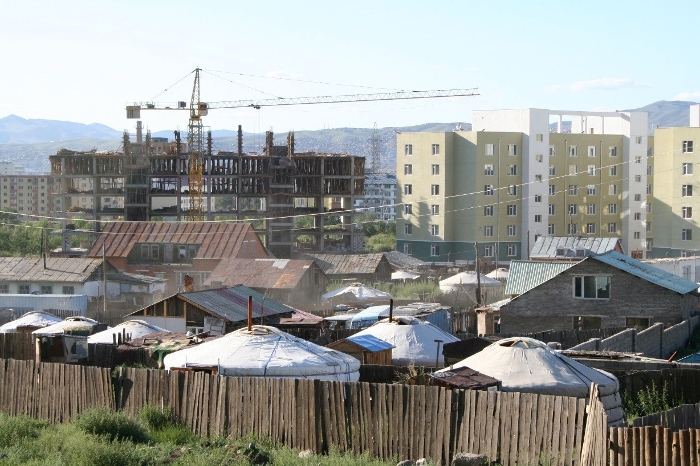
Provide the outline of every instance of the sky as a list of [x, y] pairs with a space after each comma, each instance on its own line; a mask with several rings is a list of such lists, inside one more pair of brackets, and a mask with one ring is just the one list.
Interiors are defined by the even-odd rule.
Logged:
[[[195, 68], [201, 68], [201, 101], [210, 102], [385, 92], [394, 90], [477, 89], [474, 97], [401, 101], [211, 110], [204, 120], [206, 130], [235, 129], [240, 124], [246, 132], [315, 130], [324, 128], [405, 126], [431, 122], [470, 122], [472, 110], [534, 107], [562, 110], [610, 111], [640, 107], [662, 99], [700, 101], [700, 63], [694, 48], [700, 2], [694, 1], [499, 1], [393, 1], [389, 0], [319, 1], [197, 1], [70, 0], [57, 2], [25, 0], [5, 9], [0, 17], [0, 50], [3, 66], [0, 75], [0, 118], [13, 114], [25, 118], [104, 124], [116, 130], [135, 129], [135, 121], [126, 119], [125, 106], [130, 103], [191, 101]], [[188, 112], [142, 111], [143, 126], [155, 131], [187, 128]]]

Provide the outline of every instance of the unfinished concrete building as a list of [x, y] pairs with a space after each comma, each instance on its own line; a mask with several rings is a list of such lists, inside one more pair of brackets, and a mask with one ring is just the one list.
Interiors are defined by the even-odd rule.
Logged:
[[[364, 157], [341, 154], [294, 153], [294, 133], [288, 133], [286, 145], [274, 145], [273, 132], [267, 132], [265, 146], [261, 155], [242, 152], [242, 129], [238, 128], [238, 151], [212, 153], [211, 135], [207, 139], [207, 149], [203, 156], [203, 177], [202, 210], [207, 220], [240, 220], [252, 223], [266, 246], [275, 257], [288, 258], [294, 249], [347, 252], [363, 250], [363, 231], [355, 226], [353, 207], [357, 198], [364, 195]], [[135, 142], [125, 133], [123, 137], [123, 152], [78, 152], [62, 150], [50, 158], [56, 196], [61, 198], [59, 216], [80, 216], [88, 219], [140, 221], [157, 220], [185, 220], [189, 215], [189, 160], [186, 145], [181, 143], [179, 132], [175, 132], [175, 141], [170, 143], [164, 138], [143, 137], [139, 121]]]

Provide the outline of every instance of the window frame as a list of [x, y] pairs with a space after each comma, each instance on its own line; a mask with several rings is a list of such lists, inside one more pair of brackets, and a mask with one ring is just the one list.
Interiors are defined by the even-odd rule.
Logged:
[[[612, 280], [610, 275], [587, 275], [576, 275], [572, 277], [572, 292], [574, 299], [591, 300], [610, 300], [611, 296]], [[591, 296], [591, 280], [592, 278], [595, 294], [595, 296]], [[601, 288], [599, 281], [602, 284], [606, 284], [605, 291], [600, 294]]]

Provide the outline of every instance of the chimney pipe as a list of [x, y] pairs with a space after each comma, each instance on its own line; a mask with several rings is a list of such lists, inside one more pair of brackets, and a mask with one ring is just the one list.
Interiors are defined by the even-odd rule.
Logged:
[[391, 323], [393, 319], [393, 306], [394, 302], [392, 297], [390, 300], [389, 318], [389, 322]]
[[248, 331], [252, 331], [252, 323], [253, 317], [252, 319], [253, 300], [252, 296], [248, 296], [248, 320], [247, 325]]
[[238, 124], [238, 154], [239, 156], [243, 154], [243, 137], [242, 126]]

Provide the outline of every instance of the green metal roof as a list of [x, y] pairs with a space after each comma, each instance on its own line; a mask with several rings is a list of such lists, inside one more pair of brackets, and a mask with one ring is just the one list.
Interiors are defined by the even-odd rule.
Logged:
[[577, 262], [552, 262], [530, 261], [511, 261], [508, 278], [505, 291], [505, 295], [520, 295], [534, 288], [551, 279], [575, 265]]

